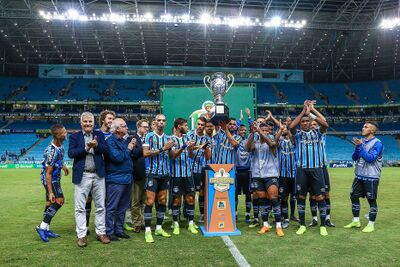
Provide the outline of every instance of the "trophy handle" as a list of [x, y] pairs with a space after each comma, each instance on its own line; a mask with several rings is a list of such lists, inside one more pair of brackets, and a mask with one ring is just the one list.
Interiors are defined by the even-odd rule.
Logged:
[[228, 80], [227, 79], [228, 86], [227, 91], [226, 89], [225, 94], [227, 94], [229, 90], [230, 90], [234, 83], [234, 76], [232, 74], [228, 74], [227, 76]]
[[208, 75], [206, 75], [205, 77], [204, 75], [203, 82], [205, 86], [210, 92], [212, 95], [214, 94], [210, 87], [207, 85], [210, 84], [211, 80], [210, 82], [211, 77]]

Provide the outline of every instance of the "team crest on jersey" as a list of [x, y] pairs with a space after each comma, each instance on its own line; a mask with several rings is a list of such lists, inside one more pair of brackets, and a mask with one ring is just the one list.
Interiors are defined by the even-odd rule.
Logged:
[[279, 187], [279, 192], [282, 193], [284, 192], [284, 188], [283, 187]]
[[178, 193], [179, 191], [179, 187], [178, 186], [174, 186], [173, 191], [175, 192], [173, 193]]
[[301, 187], [298, 183], [297, 188], [297, 190], [300, 191], [301, 189]]
[[214, 189], [220, 192], [224, 192], [229, 190], [231, 184], [234, 184], [234, 179], [230, 177], [229, 173], [225, 171], [226, 170], [222, 168], [217, 172], [215, 172], [214, 177], [210, 179], [210, 184], [214, 184]]
[[149, 180], [151, 181], [148, 181], [148, 185], [149, 187], [153, 186], [153, 181]]

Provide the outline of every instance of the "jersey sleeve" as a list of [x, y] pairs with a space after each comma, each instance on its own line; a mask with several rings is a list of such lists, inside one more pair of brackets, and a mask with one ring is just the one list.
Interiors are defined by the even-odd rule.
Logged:
[[55, 164], [57, 160], [58, 154], [56, 148], [51, 145], [50, 146], [50, 150], [49, 148], [46, 152], [46, 166], [55, 166]]
[[142, 146], [146, 147], [150, 147], [150, 143], [151, 133], [147, 133], [149, 134], [146, 134], [145, 141]]

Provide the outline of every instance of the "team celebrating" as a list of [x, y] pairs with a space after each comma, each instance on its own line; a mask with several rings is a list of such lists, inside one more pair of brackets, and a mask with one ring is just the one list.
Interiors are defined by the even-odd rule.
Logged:
[[[259, 226], [258, 234], [262, 235], [271, 231], [272, 227], [269, 222], [271, 212], [277, 236], [282, 237], [290, 221], [299, 222], [296, 235], [303, 235], [307, 230], [305, 219], [306, 209], [306, 198], [308, 194], [312, 218], [309, 228], [319, 226], [321, 236], [328, 236], [327, 227], [335, 227], [331, 220], [330, 185], [325, 147], [326, 133], [329, 126], [326, 119], [315, 107], [315, 101], [306, 100], [300, 114], [292, 120], [289, 116], [285, 121], [276, 119], [268, 110], [267, 116], [253, 121], [249, 108], [245, 110], [248, 118], [248, 125], [242, 124], [243, 116], [241, 112], [239, 121], [234, 118], [214, 124], [205, 117], [198, 118], [193, 131], [189, 131], [187, 119], [177, 117], [173, 122], [173, 135], [166, 135], [167, 118], [162, 114], [157, 115], [151, 124], [146, 120], [136, 121], [137, 131], [133, 136], [129, 136], [127, 123], [112, 111], [106, 110], [99, 115], [99, 129], [94, 129], [95, 119], [91, 112], [83, 112], [81, 116], [81, 130], [69, 136], [68, 156], [73, 160], [72, 181], [74, 185], [74, 200], [77, 243], [78, 247], [85, 247], [88, 243], [90, 213], [93, 201], [95, 207], [94, 222], [96, 239], [104, 244], [132, 237], [126, 231], [144, 232], [145, 242], [154, 243], [152, 227], [153, 205], [156, 211], [154, 235], [167, 238], [181, 233], [181, 215], [188, 220], [187, 229], [190, 234], [198, 234], [199, 230], [194, 218], [196, 205], [201, 213], [197, 223], [204, 223], [204, 196], [206, 164], [234, 164], [236, 175], [236, 220], [239, 195], [245, 194], [245, 210], [244, 219], [251, 229]], [[353, 138], [355, 149], [352, 157], [355, 164], [355, 175], [350, 196], [352, 207], [353, 221], [344, 228], [360, 228], [360, 197], [366, 197], [370, 206], [369, 222], [362, 232], [372, 232], [377, 214], [377, 193], [382, 166], [383, 144], [375, 135], [379, 126], [374, 122], [366, 122], [363, 127], [361, 139]], [[42, 222], [35, 228], [42, 241], [49, 242], [49, 238], [61, 237], [49, 229], [52, 219], [65, 202], [61, 185], [61, 173], [68, 175], [69, 171], [64, 162], [64, 142], [67, 137], [67, 131], [61, 124], [55, 124], [51, 129], [53, 140], [44, 153], [43, 165], [40, 177], [46, 193], [46, 202]], [[172, 235], [163, 228], [163, 222], [169, 212], [172, 216]], [[298, 219], [294, 216], [297, 205]]]

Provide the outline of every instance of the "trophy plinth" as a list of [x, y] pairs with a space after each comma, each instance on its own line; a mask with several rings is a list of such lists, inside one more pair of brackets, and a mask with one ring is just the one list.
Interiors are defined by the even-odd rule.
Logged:
[[220, 121], [227, 121], [229, 117], [229, 109], [227, 105], [223, 101], [223, 96], [229, 91], [232, 86], [234, 82], [234, 76], [231, 74], [226, 75], [221, 72], [216, 72], [211, 77], [207, 74], [204, 78], [204, 84], [209, 90], [214, 97], [215, 108], [214, 113], [211, 120], [215, 125]]

